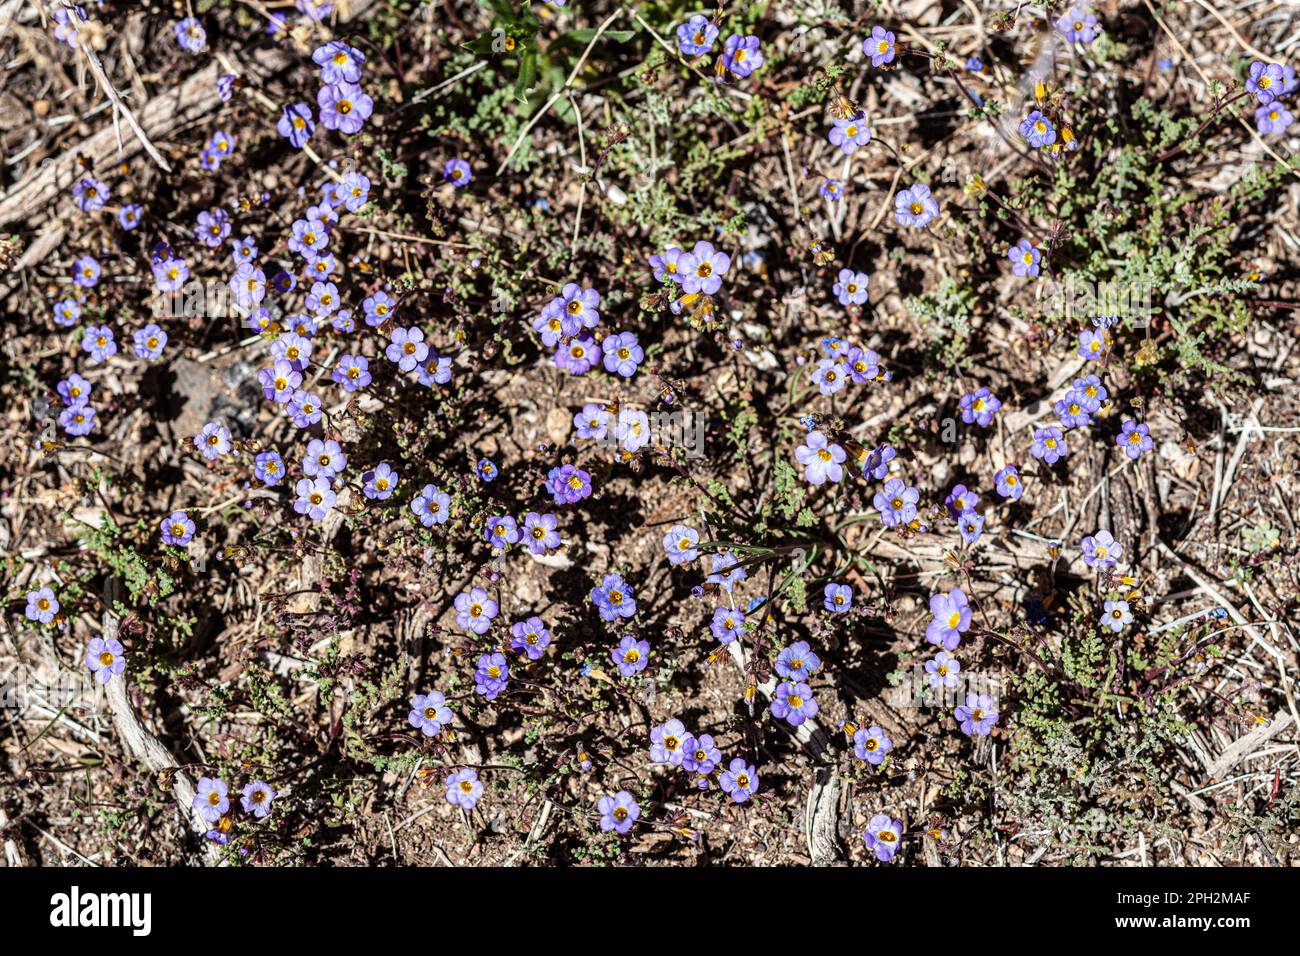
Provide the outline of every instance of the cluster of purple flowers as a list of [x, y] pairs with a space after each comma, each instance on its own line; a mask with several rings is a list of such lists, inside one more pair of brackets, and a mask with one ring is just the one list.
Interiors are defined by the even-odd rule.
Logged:
[[649, 257], [649, 263], [656, 281], [669, 281], [680, 287], [681, 291], [689, 296], [713, 296], [721, 290], [723, 277], [730, 271], [731, 256], [718, 249], [710, 242], [702, 240], [695, 243], [689, 253], [676, 246], [670, 246], [661, 253]]
[[950, 516], [957, 521], [959, 532], [965, 544], [971, 546], [977, 543], [983, 529], [984, 519], [977, 509], [980, 502], [980, 496], [974, 491], [959, 483], [955, 485], [945, 500], [945, 506]]
[[93, 388], [90, 382], [77, 373], [72, 373], [68, 378], [60, 381], [56, 388], [64, 406], [58, 420], [60, 425], [69, 436], [83, 436], [88, 434], [94, 429], [96, 412], [89, 404], [89, 398]]
[[1245, 86], [1247, 90], [1252, 93], [1259, 105], [1254, 113], [1259, 133], [1263, 135], [1281, 135], [1294, 123], [1294, 115], [1282, 101], [1300, 88], [1295, 69], [1287, 64], [1272, 63], [1256, 60], [1249, 65]]
[[734, 757], [724, 770], [718, 771], [725, 758], [710, 734], [690, 734], [680, 720], [674, 718], [652, 728], [649, 756], [653, 763], [680, 768], [690, 774], [698, 789], [708, 789], [710, 775], [717, 772], [720, 788], [736, 803], [745, 803], [759, 790], [760, 778], [754, 766], [741, 757]]
[[233, 152], [234, 140], [225, 130], [218, 130], [206, 142], [200, 154], [200, 166], [207, 171], [215, 171], [219, 169], [223, 159], [227, 158]]
[[[820, 359], [812, 377], [821, 394], [830, 395], [839, 392], [850, 382], [861, 384], [874, 381], [890, 381], [893, 374], [881, 368], [879, 355], [872, 349], [851, 345], [843, 339], [828, 337], [821, 342], [825, 357]], [[863, 273], [854, 273], [847, 269], [841, 271], [833, 290], [843, 305], [857, 305], [866, 302], [868, 276]]]
[[592, 495], [591, 474], [569, 462], [550, 469], [544, 486], [551, 494], [556, 504], [560, 505], [576, 503]]
[[779, 653], [774, 666], [778, 674], [784, 679], [777, 685], [770, 707], [773, 716], [797, 727], [818, 713], [819, 706], [812, 695], [812, 689], [807, 681], [821, 666], [820, 659], [807, 642], [801, 641], [783, 648]]
[[339, 40], [335, 40], [322, 45], [313, 52], [313, 61], [319, 66], [322, 85], [316, 96], [321, 126], [349, 135], [358, 133], [373, 111], [373, 101], [359, 85], [365, 55], [360, 51]]
[[1055, 403], [1054, 408], [1062, 427], [1066, 429], [1089, 426], [1092, 422], [1093, 418], [1102, 408], [1109, 396], [1107, 390], [1096, 375], [1087, 375], [1074, 380], [1069, 391]]
[[[232, 824], [227, 815], [231, 807], [228, 784], [222, 779], [203, 776], [198, 780], [191, 806], [213, 829], [207, 833], [208, 839], [223, 845], [228, 844]], [[255, 779], [246, 784], [241, 790], [240, 805], [245, 812], [260, 820], [268, 816], [277, 793], [265, 782]]]

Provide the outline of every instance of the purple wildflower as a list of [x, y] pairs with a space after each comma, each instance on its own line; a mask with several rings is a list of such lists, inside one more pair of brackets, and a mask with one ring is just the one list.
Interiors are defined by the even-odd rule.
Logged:
[[863, 55], [870, 58], [872, 66], [877, 68], [890, 63], [895, 59], [896, 51], [895, 45], [896, 37], [894, 33], [878, 25], [872, 27], [870, 36], [863, 41]]
[[805, 682], [820, 668], [821, 660], [806, 641], [799, 641], [784, 648], [779, 652], [774, 668], [781, 677], [794, 681]]
[[735, 803], [745, 803], [759, 789], [760, 779], [755, 767], [746, 763], [745, 758], [737, 757], [732, 759], [727, 770], [721, 773], [719, 779], [721, 789], [728, 794]]
[[843, 475], [842, 464], [847, 456], [844, 450], [839, 444], [830, 443], [821, 431], [812, 431], [806, 436], [805, 441], [796, 451], [795, 457], [799, 463], [805, 466], [805, 480], [810, 484], [816, 486], [828, 481], [839, 482]]
[[261, 781], [255, 780], [245, 785], [241, 792], [241, 805], [244, 811], [251, 814], [258, 819], [262, 819], [269, 815], [272, 802], [276, 795], [269, 785]]
[[633, 635], [626, 635], [621, 638], [619, 645], [611, 649], [610, 653], [611, 659], [617, 666], [621, 676], [630, 677], [644, 670], [647, 665], [650, 652], [650, 646], [647, 640], [637, 640]]
[[597, 608], [602, 619], [606, 621], [614, 621], [620, 618], [629, 618], [635, 615], [637, 606], [634, 593], [621, 576], [615, 573], [611, 573], [604, 576], [600, 585], [592, 589], [589, 596]]
[[312, 478], [303, 478], [296, 483], [295, 490], [297, 497], [293, 504], [294, 509], [297, 513], [306, 515], [313, 520], [321, 520], [333, 507], [336, 501], [336, 496], [330, 485], [330, 478], [323, 476]]
[[472, 168], [464, 159], [452, 158], [447, 161], [443, 168], [443, 179], [457, 188], [464, 188], [473, 178]]
[[447, 802], [463, 810], [473, 810], [484, 793], [484, 785], [478, 778], [475, 770], [471, 768], [463, 768], [448, 775], [444, 781]]
[[408, 722], [411, 727], [419, 729], [424, 736], [431, 737], [437, 736], [452, 719], [453, 713], [447, 705], [443, 694], [436, 690], [426, 695], [414, 695], [411, 701], [411, 709], [408, 715]]
[[454, 602], [457, 626], [468, 633], [479, 635], [486, 633], [498, 612], [498, 605], [483, 588], [475, 587], [469, 591], [458, 594]]
[[326, 85], [317, 94], [317, 103], [320, 113], [320, 122], [327, 129], [333, 129], [347, 135], [358, 133], [373, 111], [373, 100], [356, 83], [345, 82]]
[[852, 155], [861, 147], [865, 146], [871, 142], [872, 134], [864, 119], [860, 117], [835, 118], [833, 127], [828, 134], [828, 139], [831, 144], [837, 147], [846, 155]]
[[363, 473], [363, 493], [366, 498], [373, 500], [386, 500], [393, 494], [399, 481], [399, 474], [386, 462], [382, 462], [374, 468]]
[[224, 425], [215, 422], [208, 422], [194, 438], [193, 442], [196, 448], [207, 461], [214, 461], [219, 457], [230, 452], [232, 446], [230, 432]]
[[968, 736], [988, 736], [999, 718], [996, 702], [988, 695], [969, 694], [962, 705], [958, 705], [954, 711], [954, 717], [959, 722], [962, 732]]
[[771, 712], [776, 718], [785, 720], [792, 726], [797, 727], [818, 713], [820, 707], [813, 698], [810, 686], [805, 683], [796, 683], [787, 681], [779, 684], [770, 706]]
[[1069, 453], [1062, 429], [1055, 427], [1035, 428], [1034, 436], [1030, 451], [1033, 456], [1049, 465], [1054, 463]]
[[161, 536], [164, 543], [173, 546], [184, 546], [192, 540], [195, 532], [195, 524], [184, 511], [177, 510], [161, 521]]
[[1121, 426], [1121, 432], [1116, 437], [1116, 443], [1130, 459], [1136, 460], [1145, 452], [1150, 451], [1153, 447], [1153, 442], [1149, 434], [1149, 426], [1144, 423], [1138, 423], [1131, 419], [1126, 419]]
[[887, 863], [891, 861], [898, 851], [902, 835], [902, 825], [901, 821], [886, 814], [876, 814], [869, 821], [863, 835], [864, 842], [868, 850], [872, 851], [880, 862]]
[[44, 587], [39, 589], [28, 592], [25, 616], [28, 620], [44, 624], [49, 624], [59, 612], [60, 604], [51, 588]]
[[917, 515], [917, 503], [919, 499], [919, 492], [914, 488], [906, 485], [902, 479], [890, 478], [885, 483], [881, 492], [877, 492], [873, 497], [873, 504], [880, 513], [883, 524], [888, 527], [892, 527], [909, 524]]
[[930, 596], [929, 607], [932, 618], [926, 629], [926, 639], [929, 643], [942, 646], [946, 651], [953, 651], [959, 646], [962, 634], [970, 628], [972, 620], [972, 611], [967, 597], [961, 588], [955, 587], [945, 594], [937, 594]]
[[508, 686], [509, 676], [509, 668], [507, 660], [503, 654], [496, 652], [479, 656], [474, 674], [475, 692], [489, 700], [494, 700]]
[[850, 610], [852, 603], [852, 588], [846, 584], [832, 582], [825, 585], [823, 600], [823, 605], [826, 610], [833, 613], [846, 613]]
[[554, 514], [546, 513], [530, 512], [524, 517], [523, 537], [531, 553], [539, 555], [554, 551], [562, 546], [562, 541], [557, 529], [558, 519]]
[[1017, 468], [1012, 465], [1007, 465], [995, 473], [995, 489], [1000, 496], [1012, 500], [1019, 500], [1023, 494], [1024, 488]]
[[511, 625], [511, 649], [526, 655], [531, 660], [538, 660], [543, 656], [545, 649], [552, 642], [552, 636], [542, 619], [533, 615], [525, 621], [520, 621]]
[[640, 815], [640, 806], [628, 791], [620, 790], [616, 794], [601, 797], [597, 804], [597, 810], [600, 815], [600, 826], [603, 831], [625, 834], [630, 830]]
[[214, 823], [229, 810], [228, 787], [222, 779], [203, 776], [198, 781], [192, 805], [208, 823]]
[[1100, 530], [1094, 535], [1085, 536], [1081, 543], [1081, 550], [1086, 564], [1092, 568], [1108, 568], [1115, 567], [1123, 553], [1123, 546], [1113, 538], [1112, 534], [1106, 530]]
[[887, 737], [883, 729], [877, 725], [866, 728], [859, 728], [853, 735], [854, 752], [857, 758], [875, 766], [882, 764], [893, 747], [892, 741]]

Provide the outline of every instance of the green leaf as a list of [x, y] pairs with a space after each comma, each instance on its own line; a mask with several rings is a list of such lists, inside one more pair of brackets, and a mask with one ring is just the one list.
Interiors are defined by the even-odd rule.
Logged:
[[[595, 28], [582, 29], [569, 31], [557, 38], [553, 43], [560, 44], [568, 42], [584, 45], [589, 44], [598, 32]], [[607, 30], [600, 36], [618, 42], [625, 42], [636, 35], [636, 31], [626, 30]]]
[[514, 92], [516, 99], [522, 102], [527, 100], [527, 94], [536, 84], [538, 72], [536, 50], [530, 46], [523, 49], [520, 55], [519, 71]]

